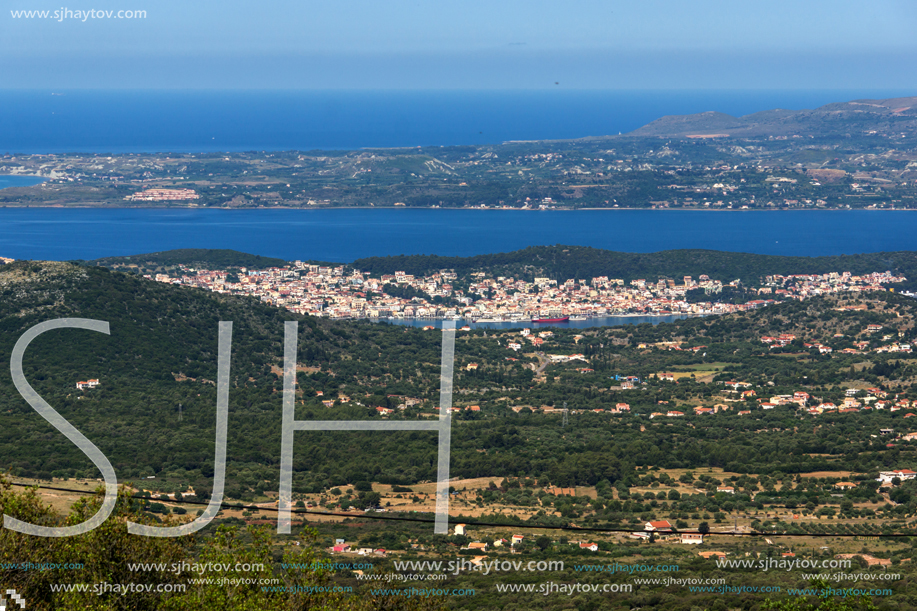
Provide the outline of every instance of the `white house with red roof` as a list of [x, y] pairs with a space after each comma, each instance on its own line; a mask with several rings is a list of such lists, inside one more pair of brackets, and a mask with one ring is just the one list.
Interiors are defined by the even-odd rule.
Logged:
[[907, 469], [900, 469], [902, 470], [886, 471], [880, 472], [876, 481], [884, 483], [891, 483], [894, 478], [897, 478], [902, 481], [910, 480], [917, 478], [917, 472]]
[[658, 521], [650, 521], [645, 524], [645, 531], [666, 532], [671, 532], [674, 530], [672, 525], [666, 520], [662, 520]]
[[91, 379], [87, 381], [78, 381], [76, 384], [76, 388], [82, 390], [88, 388], [93, 388], [99, 385], [99, 379]]

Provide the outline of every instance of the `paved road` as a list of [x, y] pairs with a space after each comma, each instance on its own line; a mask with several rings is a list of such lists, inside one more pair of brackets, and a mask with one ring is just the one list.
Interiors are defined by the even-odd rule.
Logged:
[[535, 370], [535, 377], [541, 376], [547, 366], [550, 362], [550, 359], [547, 358], [543, 352], [536, 352], [536, 356], [539, 360], [539, 366]]

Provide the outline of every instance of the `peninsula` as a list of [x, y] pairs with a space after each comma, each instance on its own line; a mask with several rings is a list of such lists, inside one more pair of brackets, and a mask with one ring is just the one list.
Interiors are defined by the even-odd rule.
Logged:
[[490, 145], [332, 151], [290, 151], [227, 153], [0, 155], [0, 175], [38, 176], [48, 178], [40, 185], [0, 189], [0, 206], [274, 208], [395, 207], [504, 209], [663, 208], [741, 210], [782, 209], [912, 209], [917, 205], [917, 97], [880, 100], [856, 100], [803, 111], [771, 110], [738, 118], [715, 112], [661, 118], [629, 134], [560, 141], [508, 142]]

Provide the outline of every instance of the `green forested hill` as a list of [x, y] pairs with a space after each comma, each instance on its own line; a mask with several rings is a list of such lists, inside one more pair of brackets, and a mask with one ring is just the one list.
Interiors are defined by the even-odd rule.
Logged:
[[264, 268], [286, 265], [285, 261], [281, 259], [250, 254], [228, 249], [177, 249], [172, 250], [138, 255], [107, 257], [91, 261], [90, 264], [112, 268], [125, 268], [132, 265], [140, 269], [151, 270], [159, 268], [168, 268], [182, 265], [214, 269], [220, 269], [244, 267], [255, 268]]
[[[45, 332], [31, 343], [24, 361], [25, 374], [36, 391], [104, 451], [123, 480], [172, 473], [178, 479], [205, 487], [212, 472], [214, 427], [217, 333], [219, 321], [233, 321], [229, 434], [230, 480], [254, 488], [277, 477], [274, 465], [279, 458], [281, 380], [271, 369], [281, 365], [284, 320], [301, 320], [299, 362], [313, 370], [299, 374], [304, 391], [303, 418], [319, 403], [315, 391], [322, 388], [333, 398], [339, 385], [363, 384], [384, 402], [386, 389], [434, 392], [439, 360], [438, 337], [383, 325], [356, 325], [344, 331], [342, 325], [294, 315], [251, 299], [231, 297], [158, 283], [101, 268], [88, 268], [53, 262], [20, 262], [0, 268], [0, 352], [8, 362], [13, 346], [22, 333], [39, 322], [64, 317], [90, 318], [110, 322], [111, 336], [78, 329]], [[0, 464], [18, 475], [97, 476], [91, 463], [17, 395], [7, 366], [0, 375], [0, 408], [5, 425], [0, 428]], [[321, 416], [364, 418], [375, 412], [364, 400], [364, 406], [346, 407]], [[81, 391], [74, 385], [92, 377], [102, 381], [98, 388]], [[340, 439], [337, 447], [346, 453], [354, 440]], [[368, 362], [356, 368], [363, 349]], [[390, 356], [383, 366], [379, 355], [384, 351]], [[398, 365], [411, 362], [411, 371], [403, 371]]]
[[[232, 424], [260, 419], [269, 385], [264, 372], [279, 352], [278, 333], [285, 317], [279, 311], [252, 301], [225, 298], [197, 291], [185, 291], [99, 268], [81, 268], [61, 263], [18, 263], [0, 269], [0, 304], [1, 352], [7, 360], [14, 343], [25, 330], [42, 321], [64, 317], [91, 318], [110, 322], [111, 336], [80, 330], [49, 331], [32, 342], [23, 364], [29, 382], [45, 399], [104, 451], [122, 479], [136, 479], [168, 468], [207, 473], [212, 467], [216, 388], [206, 381], [216, 379], [217, 324], [221, 319], [234, 321], [232, 372], [234, 400], [230, 414]], [[8, 367], [0, 376], [0, 397], [6, 425], [0, 429], [0, 460], [17, 474], [95, 476], [94, 469], [86, 458], [31, 409], [14, 389]], [[97, 389], [78, 391], [75, 382], [97, 377], [102, 383]], [[178, 421], [178, 405], [182, 403], [183, 419]], [[185, 376], [199, 381], [176, 381]]]
[[[841, 298], [862, 301], [862, 309], [836, 312], [837, 298], [819, 298], [770, 306], [752, 313], [619, 328], [559, 329], [543, 348], [547, 353], [583, 353], [590, 364], [587, 372], [575, 363], [550, 366], [546, 380], [534, 380], [535, 356], [510, 351], [505, 342], [518, 334], [479, 330], [457, 335], [454, 405], [481, 405], [481, 412], [460, 412], [453, 423], [451, 472], [460, 477], [528, 477], [562, 486], [625, 481], [638, 465], [671, 468], [720, 467], [736, 473], [789, 473], [844, 469], [862, 473], [884, 466], [911, 467], [909, 447], [888, 449], [873, 438], [883, 426], [909, 432], [901, 412], [823, 415], [817, 425], [797, 428], [803, 415], [786, 407], [737, 417], [735, 409], [699, 420], [648, 421], [663, 401], [684, 411], [723, 401], [723, 380], [738, 379], [752, 383], [762, 397], [803, 391], [841, 404], [847, 385], [877, 386], [914, 399], [917, 371], [910, 354], [838, 353], [860, 337], [874, 348], [896, 336], [912, 342], [916, 301], [889, 293]], [[378, 419], [376, 407], [396, 407], [410, 396], [421, 403], [392, 418], [432, 416], [439, 392], [440, 332], [361, 321], [330, 321], [297, 316], [255, 301], [160, 283], [105, 269], [46, 262], [20, 262], [0, 268], [0, 353], [7, 359], [21, 334], [39, 322], [67, 316], [108, 321], [111, 336], [76, 329], [48, 332], [32, 342], [24, 362], [26, 376], [37, 392], [106, 453], [123, 482], [156, 476], [145, 485], [165, 490], [190, 486], [205, 497], [211, 483], [214, 435], [217, 322], [233, 321], [227, 492], [232, 499], [251, 500], [277, 488], [281, 411], [281, 366], [283, 322], [300, 320], [297, 419]], [[295, 490], [311, 493], [358, 481], [411, 484], [435, 478], [435, 433], [296, 433]], [[0, 466], [19, 476], [98, 476], [92, 464], [18, 396], [7, 366], [0, 373]], [[578, 411], [566, 429], [555, 415], [510, 410], [510, 406], [562, 406]], [[799, 338], [783, 350], [769, 350], [759, 336], [795, 332]], [[621, 390], [615, 375], [636, 375], [648, 384], [635, 391]], [[697, 372], [676, 384], [649, 377], [657, 371]], [[661, 340], [705, 347], [703, 351], [646, 348]], [[632, 405], [631, 415], [611, 417], [606, 411], [620, 401]], [[823, 355], [802, 342], [832, 343], [836, 353]], [[76, 381], [99, 378], [100, 387], [79, 392]], [[864, 334], [867, 324], [884, 324], [882, 334]]]

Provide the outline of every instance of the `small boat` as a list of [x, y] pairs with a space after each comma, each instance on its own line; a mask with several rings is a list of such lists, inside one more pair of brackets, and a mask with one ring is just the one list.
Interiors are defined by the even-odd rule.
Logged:
[[569, 315], [564, 317], [556, 318], [548, 318], [532, 319], [531, 322], [534, 323], [557, 323], [568, 322], [570, 319]]

